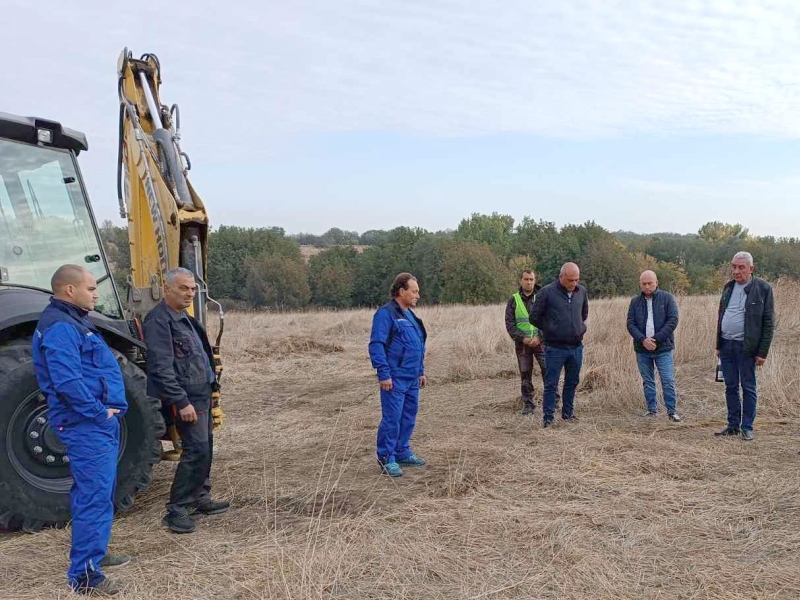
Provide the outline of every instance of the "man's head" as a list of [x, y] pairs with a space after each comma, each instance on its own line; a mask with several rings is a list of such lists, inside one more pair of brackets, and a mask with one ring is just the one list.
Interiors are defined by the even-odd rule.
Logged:
[[580, 270], [576, 263], [569, 262], [564, 264], [561, 268], [559, 276], [559, 282], [566, 290], [570, 292], [574, 291], [578, 284], [580, 279]]
[[532, 294], [535, 286], [536, 281], [536, 277], [533, 271], [529, 269], [524, 269], [521, 274], [520, 280], [519, 281], [520, 287], [525, 294], [528, 295]]
[[176, 311], [181, 311], [187, 309], [192, 304], [198, 288], [192, 272], [187, 269], [179, 267], [168, 271], [166, 275], [164, 288], [165, 294], [165, 302], [168, 307]]
[[645, 270], [640, 276], [640, 280], [639, 280], [641, 292], [648, 298], [652, 296], [658, 287], [658, 280], [655, 272], [651, 270]]
[[754, 264], [752, 255], [748, 252], [737, 252], [734, 256], [731, 262], [731, 266], [733, 278], [737, 283], [742, 284], [749, 282], [752, 276], [754, 269]]
[[89, 311], [93, 310], [98, 299], [96, 280], [89, 270], [77, 265], [67, 264], [59, 268], [51, 278], [51, 287], [56, 298], [68, 302], [85, 310]]
[[416, 278], [411, 273], [401, 273], [396, 276], [390, 291], [391, 294], [403, 310], [411, 307], [415, 307], [420, 297], [419, 286]]

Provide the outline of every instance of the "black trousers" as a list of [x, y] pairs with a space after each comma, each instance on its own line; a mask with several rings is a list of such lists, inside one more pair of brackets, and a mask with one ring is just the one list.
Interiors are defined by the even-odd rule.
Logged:
[[210, 476], [213, 452], [213, 423], [209, 410], [211, 394], [211, 386], [206, 392], [189, 397], [197, 412], [197, 422], [191, 423], [182, 421], [177, 417], [176, 425], [182, 441], [183, 452], [171, 488], [167, 508], [170, 513], [187, 514], [189, 509], [210, 502], [211, 485]]
[[543, 385], [544, 385], [546, 366], [544, 347], [541, 345], [535, 348], [523, 345], [516, 345], [516, 353], [521, 380], [521, 394], [524, 405], [532, 404], [532, 400], [534, 388], [532, 381], [533, 367], [534, 359], [538, 364], [540, 369]]

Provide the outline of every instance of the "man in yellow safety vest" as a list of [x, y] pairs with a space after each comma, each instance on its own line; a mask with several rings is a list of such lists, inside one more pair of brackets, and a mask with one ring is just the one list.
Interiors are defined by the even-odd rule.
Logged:
[[533, 413], [536, 406], [533, 400], [533, 389], [532, 376], [534, 358], [539, 365], [543, 382], [546, 367], [544, 347], [541, 336], [537, 329], [530, 321], [529, 315], [535, 299], [536, 291], [541, 287], [536, 284], [536, 275], [531, 269], [524, 269], [521, 274], [518, 292], [512, 295], [506, 306], [505, 317], [506, 330], [514, 342], [521, 380], [521, 393], [523, 405], [522, 414], [529, 415]]

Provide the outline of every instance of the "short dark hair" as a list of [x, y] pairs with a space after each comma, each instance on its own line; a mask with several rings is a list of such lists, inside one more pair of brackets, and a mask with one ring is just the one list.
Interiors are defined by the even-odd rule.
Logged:
[[520, 279], [526, 274], [530, 274], [535, 276], [535, 272], [531, 269], [527, 268], [524, 269], [523, 268], [520, 274]]
[[416, 277], [409, 273], [404, 272], [397, 275], [394, 280], [391, 286], [390, 290], [390, 294], [392, 298], [396, 298], [402, 288], [404, 290], [408, 289], [409, 282], [412, 280], [417, 281]]

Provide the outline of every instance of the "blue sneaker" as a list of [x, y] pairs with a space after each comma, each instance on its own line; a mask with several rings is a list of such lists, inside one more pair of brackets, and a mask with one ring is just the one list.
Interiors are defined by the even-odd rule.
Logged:
[[412, 453], [407, 457], [403, 459], [398, 459], [397, 463], [404, 466], [409, 466], [413, 467], [425, 465], [426, 464], [426, 460]]
[[392, 477], [399, 477], [403, 475], [403, 472], [397, 462], [390, 462], [386, 463], [380, 463], [382, 472]]

